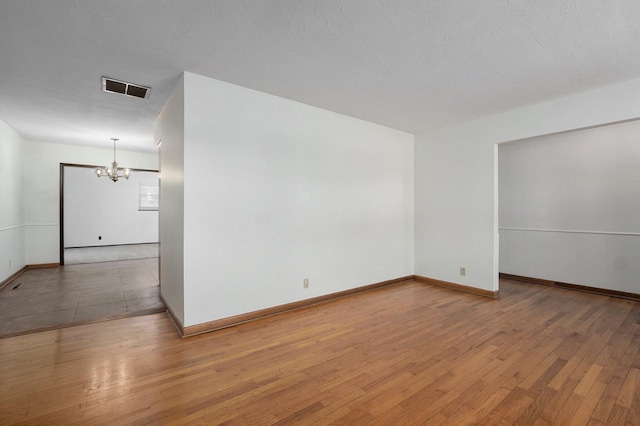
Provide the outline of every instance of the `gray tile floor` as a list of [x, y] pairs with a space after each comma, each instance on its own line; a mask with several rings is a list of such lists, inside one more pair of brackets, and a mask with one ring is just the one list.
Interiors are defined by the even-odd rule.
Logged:
[[151, 258], [108, 262], [67, 265], [54, 268], [28, 269], [0, 290], [0, 337], [106, 319], [164, 311], [165, 307], [159, 297], [158, 258]]
[[86, 263], [90, 263], [136, 259], [157, 258], [159, 246], [157, 243], [151, 243], [147, 244], [135, 244], [108, 246], [94, 247], [65, 248], [64, 253], [64, 262], [66, 265]]

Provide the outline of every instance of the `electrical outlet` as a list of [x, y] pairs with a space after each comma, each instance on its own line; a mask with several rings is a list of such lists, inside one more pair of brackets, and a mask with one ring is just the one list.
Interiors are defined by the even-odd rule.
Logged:
[[464, 267], [460, 267], [460, 268], [459, 272], [461, 276], [466, 276], [466, 268]]
[[304, 278], [303, 284], [303, 288], [309, 288], [309, 280], [307, 277], [305, 280]]

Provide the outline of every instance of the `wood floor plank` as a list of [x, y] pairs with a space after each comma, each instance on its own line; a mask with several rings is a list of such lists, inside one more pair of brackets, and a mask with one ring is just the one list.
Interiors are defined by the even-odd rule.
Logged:
[[[591, 416], [606, 387], [606, 384], [599, 382], [595, 382], [590, 388], [588, 393], [584, 397], [582, 402], [571, 421], [568, 425], [581, 425], [588, 424], [590, 420], [592, 420]], [[592, 419], [596, 421], [598, 420]]]
[[160, 314], [85, 325], [67, 329], [0, 339], [0, 418], [2, 424], [226, 424], [231, 425], [314, 424], [434, 424], [568, 424], [593, 425], [640, 424], [640, 306], [638, 302], [501, 279], [500, 298], [495, 300], [410, 281], [188, 339], [180, 339], [166, 316]]
[[[614, 404], [612, 408], [609, 416], [605, 422], [602, 422], [609, 426], [621, 426], [626, 424], [628, 414], [628, 410], [616, 404]], [[638, 424], [637, 422], [632, 424]]]
[[599, 374], [603, 367], [597, 364], [592, 364], [582, 378], [574, 390], [574, 393], [585, 397], [595, 382]]
[[499, 424], [514, 424], [517, 419], [524, 419], [523, 414], [534, 401], [534, 399], [527, 395], [525, 390], [518, 387], [512, 391], [488, 414], [483, 418], [479, 420], [478, 425], [492, 426]]
[[635, 368], [631, 368], [622, 386], [616, 402], [619, 405], [626, 408], [630, 408], [636, 393], [638, 392], [638, 387], [640, 379], [640, 370]]
[[537, 423], [545, 424], [563, 424], [559, 421], [564, 415], [569, 416], [573, 414], [572, 408], [578, 409], [577, 408], [581, 402], [582, 398], [572, 392], [577, 385], [578, 381], [567, 380], [562, 387], [558, 389], [548, 388], [555, 391], [553, 398], [543, 407], [541, 412], [538, 413]]

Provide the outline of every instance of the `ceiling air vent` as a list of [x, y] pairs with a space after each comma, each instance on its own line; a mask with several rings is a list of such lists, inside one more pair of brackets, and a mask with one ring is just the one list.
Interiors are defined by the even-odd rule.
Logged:
[[149, 87], [140, 86], [106, 77], [102, 77], [102, 91], [112, 93], [117, 93], [129, 96], [140, 98], [147, 99], [149, 95], [150, 89]]

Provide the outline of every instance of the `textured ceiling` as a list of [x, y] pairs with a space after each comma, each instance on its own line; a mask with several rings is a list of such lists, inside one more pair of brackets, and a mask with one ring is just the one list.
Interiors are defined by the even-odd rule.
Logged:
[[[154, 151], [153, 124], [183, 70], [196, 73], [414, 133], [429, 130], [627, 80], [640, 76], [640, 1], [494, 0], [441, 1], [413, 0], [301, 1], [93, 0], [0, 0], [0, 118], [29, 140], [108, 146], [110, 137], [119, 137], [123, 148]], [[144, 100], [100, 92], [101, 75], [152, 87], [150, 99]]]

